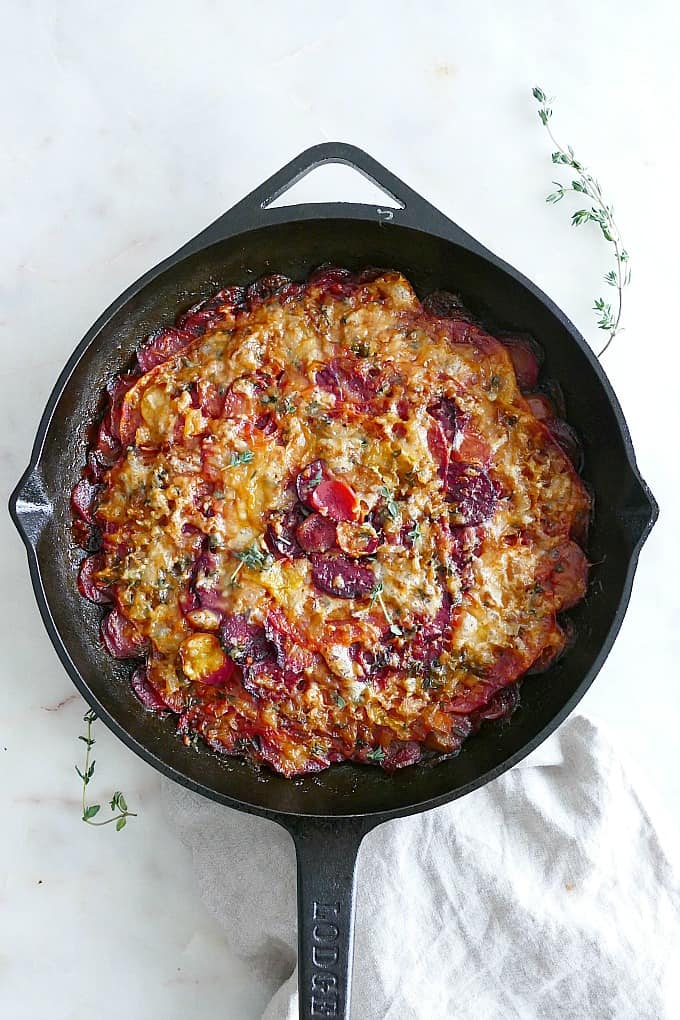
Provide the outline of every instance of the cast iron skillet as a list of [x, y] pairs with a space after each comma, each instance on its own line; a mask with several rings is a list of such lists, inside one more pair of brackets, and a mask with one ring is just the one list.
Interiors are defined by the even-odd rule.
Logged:
[[[170, 778], [225, 805], [271, 818], [289, 831], [295, 841], [298, 865], [300, 1017], [349, 1016], [356, 855], [363, 836], [382, 821], [444, 804], [496, 778], [533, 750], [563, 721], [593, 681], [611, 647], [626, 610], [639, 551], [659, 512], [637, 469], [629, 433], [617, 400], [598, 362], [572, 324], [536, 286], [492, 254], [359, 148], [332, 142], [305, 151], [163, 263], [148, 272], [113, 303], [86, 334], [59, 377], [42, 418], [28, 468], [12, 496], [9, 509], [25, 543], [36, 597], [49, 636], [77, 688], [106, 724], [135, 752]], [[421, 295], [438, 288], [460, 291], [468, 304], [497, 326], [529, 330], [545, 348], [547, 374], [561, 381], [567, 397], [569, 421], [578, 429], [584, 445], [587, 480], [594, 491], [596, 510], [588, 551], [593, 565], [588, 596], [572, 613], [576, 639], [570, 651], [547, 674], [523, 682], [522, 705], [508, 725], [487, 724], [455, 757], [434, 767], [414, 766], [390, 776], [378, 769], [352, 764], [335, 765], [321, 774], [291, 781], [240, 761], [185, 747], [175, 734], [173, 721], [145, 713], [126, 681], [130, 666], [112, 661], [98, 640], [99, 610], [79, 596], [75, 581], [80, 553], [70, 533], [69, 493], [85, 457], [86, 426], [98, 415], [104, 383], [128, 363], [142, 338], [161, 324], [172, 324], [177, 313], [228, 283], [246, 283], [270, 271], [300, 279], [323, 261], [358, 269], [371, 264], [402, 270]], [[270, 208], [266, 206], [312, 168], [328, 162], [346, 163], [364, 174], [398, 202], [398, 210], [340, 203]]]

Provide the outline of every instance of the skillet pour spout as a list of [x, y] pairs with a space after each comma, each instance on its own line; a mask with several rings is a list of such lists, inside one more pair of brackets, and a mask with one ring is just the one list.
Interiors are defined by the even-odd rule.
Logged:
[[[491, 781], [533, 751], [570, 713], [595, 678], [611, 648], [626, 611], [639, 553], [658, 515], [658, 507], [638, 471], [629, 432], [620, 405], [600, 365], [572, 323], [529, 279], [502, 261], [366, 153], [345, 143], [326, 143], [303, 152], [176, 252], [135, 282], [105, 310], [74, 351], [56, 383], [39, 425], [29, 467], [10, 499], [10, 512], [26, 546], [35, 596], [52, 643], [78, 690], [109, 728], [137, 754], [171, 779], [220, 803], [276, 821], [292, 833], [298, 860], [300, 1018], [349, 1017], [356, 859], [363, 836], [383, 821], [442, 805]], [[146, 714], [128, 684], [130, 665], [112, 661], [99, 644], [99, 608], [82, 600], [75, 585], [79, 556], [71, 532], [68, 495], [86, 455], [85, 423], [96, 419], [105, 382], [130, 363], [143, 338], [213, 292], [216, 283], [245, 284], [275, 271], [300, 280], [324, 262], [356, 270], [374, 265], [401, 270], [421, 296], [440, 289], [462, 294], [468, 308], [499, 329], [531, 332], [543, 345], [547, 373], [561, 383], [571, 421], [582, 441], [585, 460], [584, 476], [593, 493], [595, 509], [587, 551], [592, 567], [588, 597], [572, 613], [574, 640], [566, 654], [543, 675], [524, 680], [521, 705], [508, 726], [489, 722], [453, 757], [433, 767], [415, 765], [393, 774], [347, 762], [291, 782], [237, 759], [219, 757], [207, 747], [186, 747], [176, 736], [172, 719]], [[344, 163], [370, 179], [394, 200], [395, 209], [339, 202], [270, 208], [270, 203], [310, 170], [326, 162]]]

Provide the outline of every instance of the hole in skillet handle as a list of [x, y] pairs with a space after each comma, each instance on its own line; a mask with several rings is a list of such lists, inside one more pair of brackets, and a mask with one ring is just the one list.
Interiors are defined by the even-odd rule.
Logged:
[[[266, 225], [311, 219], [352, 218], [377, 222], [386, 227], [398, 224], [441, 236], [476, 254], [493, 259], [494, 255], [385, 167], [361, 149], [348, 143], [329, 142], [313, 146], [299, 154], [186, 244], [173, 258], [186, 257], [210, 245]], [[362, 175], [391, 200], [378, 205], [342, 202], [278, 205], [277, 200], [294, 185], [313, 170], [328, 164], [339, 164], [348, 167]]]
[[343, 818], [304, 817], [284, 820], [277, 819], [293, 836], [297, 858], [299, 1019], [306, 1020], [321, 1017], [334, 1017], [340, 1020], [350, 1020], [357, 857], [363, 837], [380, 822], [372, 817]]

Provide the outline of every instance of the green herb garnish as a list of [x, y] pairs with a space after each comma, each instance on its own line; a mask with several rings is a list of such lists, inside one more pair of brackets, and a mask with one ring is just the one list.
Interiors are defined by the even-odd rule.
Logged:
[[236, 551], [232, 553], [240, 562], [238, 566], [231, 576], [230, 583], [234, 582], [239, 572], [244, 565], [255, 570], [264, 570], [269, 568], [275, 560], [270, 553], [264, 553], [256, 541], [252, 545], [241, 551]]
[[394, 498], [394, 494], [384, 485], [380, 487], [380, 492], [385, 500], [387, 512], [392, 520], [396, 520], [399, 516], [399, 508]]
[[110, 801], [110, 805], [113, 816], [104, 820], [97, 821], [93, 820], [102, 808], [100, 804], [87, 805], [86, 798], [87, 788], [94, 774], [96, 762], [91, 759], [91, 749], [96, 742], [92, 734], [92, 727], [97, 718], [94, 710], [88, 710], [83, 719], [87, 727], [86, 734], [78, 736], [86, 745], [86, 754], [83, 772], [76, 764], [75, 769], [82, 782], [82, 820], [88, 824], [95, 826], [101, 826], [114, 823], [117, 832], [126, 826], [128, 817], [136, 817], [136, 813], [129, 812], [123, 792], [116, 791]]
[[597, 356], [603, 355], [621, 328], [623, 290], [631, 281], [630, 260], [614, 218], [614, 207], [606, 203], [599, 183], [583, 163], [576, 159], [572, 146], [564, 148], [556, 141], [550, 126], [552, 115], [552, 102], [540, 88], [534, 86], [532, 94], [539, 104], [538, 115], [555, 147], [551, 157], [553, 164], [569, 167], [576, 175], [568, 185], [554, 180], [556, 190], [547, 196], [546, 201], [552, 204], [559, 202], [568, 192], [583, 195], [593, 203], [589, 208], [579, 209], [571, 215], [572, 226], [577, 226], [592, 221], [600, 230], [605, 240], [614, 246], [615, 267], [604, 276], [605, 282], [616, 289], [616, 307], [601, 297], [594, 300], [593, 310], [598, 314], [597, 327], [609, 334], [608, 340]]
[[251, 463], [254, 457], [254, 453], [248, 449], [241, 451], [232, 453], [231, 459], [229, 465], [231, 468], [239, 465]]
[[411, 527], [407, 533], [407, 536], [413, 545], [422, 538], [422, 534], [419, 521], [414, 521]]
[[390, 632], [396, 636], [402, 636], [404, 631], [395, 623], [386, 606], [383, 598], [384, 584], [380, 581], [373, 586], [370, 595], [370, 609], [378, 602], [389, 627]]
[[386, 755], [385, 750], [379, 746], [367, 752], [366, 756], [368, 760], [379, 763], [385, 759]]

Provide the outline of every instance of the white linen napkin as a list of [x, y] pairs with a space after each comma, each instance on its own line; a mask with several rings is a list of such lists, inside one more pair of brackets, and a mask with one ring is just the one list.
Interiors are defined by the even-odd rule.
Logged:
[[[680, 1015], [680, 884], [669, 859], [672, 853], [653, 825], [608, 742], [590, 720], [575, 716], [546, 744], [521, 765], [480, 790], [443, 808], [383, 824], [365, 838], [359, 857], [352, 1016], [358, 1020], [514, 1020], [572, 1020], [676, 1020]], [[171, 823], [192, 852], [202, 897], [236, 952], [251, 962], [273, 991], [262, 1020], [297, 1020], [295, 855], [291, 837], [273, 822], [221, 807], [164, 779], [164, 803]]]

